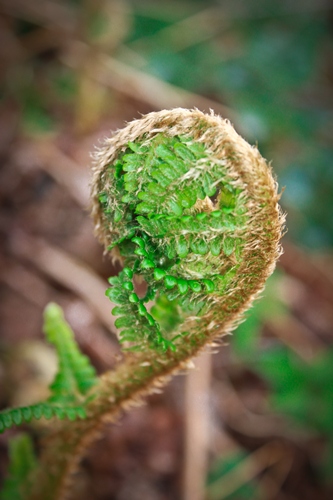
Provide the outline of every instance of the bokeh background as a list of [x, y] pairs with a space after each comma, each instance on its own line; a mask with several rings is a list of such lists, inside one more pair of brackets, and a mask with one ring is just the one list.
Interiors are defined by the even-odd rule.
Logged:
[[[0, 159], [0, 296], [1, 333], [0, 342], [0, 406], [29, 404], [44, 397], [57, 365], [55, 355], [42, 336], [42, 311], [51, 299], [62, 306], [82, 348], [100, 373], [113, 367], [119, 354], [109, 300], [104, 295], [107, 277], [117, 272], [94, 239], [89, 210], [90, 153], [101, 138], [145, 112], [179, 106], [213, 110], [232, 121], [238, 131], [271, 161], [283, 192], [281, 203], [288, 216], [283, 256], [263, 295], [246, 320], [215, 354], [200, 357], [188, 376], [178, 375], [162, 393], [149, 397], [146, 405], [131, 411], [115, 425], [107, 428], [103, 438], [91, 448], [76, 479], [73, 498], [95, 500], [329, 500], [333, 498], [333, 75], [333, 5], [327, 0], [224, 0], [28, 0], [0, 0]], [[6, 475], [8, 439], [18, 432], [13, 429], [0, 436], [0, 476]], [[36, 441], [42, 425], [28, 429]]]

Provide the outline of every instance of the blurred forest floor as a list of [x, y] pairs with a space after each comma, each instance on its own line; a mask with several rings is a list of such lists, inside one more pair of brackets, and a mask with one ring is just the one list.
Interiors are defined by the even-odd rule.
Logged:
[[[109, 301], [104, 294], [109, 276], [118, 273], [94, 238], [89, 209], [90, 154], [100, 139], [142, 113], [179, 106], [213, 110], [234, 122], [236, 129], [272, 161], [281, 186], [286, 186], [281, 202], [288, 213], [288, 233], [284, 240], [284, 254], [262, 297], [230, 340], [225, 338], [216, 354], [203, 356], [188, 376], [179, 375], [160, 393], [149, 397], [146, 405], [131, 411], [116, 424], [107, 428], [103, 438], [91, 448], [76, 482], [76, 498], [83, 500], [223, 500], [329, 500], [333, 498], [333, 207], [333, 68], [332, 9], [327, 1], [282, 2], [277, 5], [262, 1], [234, 2], [174, 1], [170, 2], [82, 0], [55, 1], [51, 0], [0, 0], [0, 68], [2, 96], [0, 102], [0, 299], [0, 407], [29, 404], [43, 398], [57, 367], [54, 353], [42, 338], [42, 312], [50, 300], [61, 304], [83, 350], [100, 373], [112, 367], [120, 354]], [[0, 436], [0, 473], [3, 478], [8, 467], [7, 442], [17, 431], [11, 430]], [[36, 439], [43, 424], [29, 430]]]

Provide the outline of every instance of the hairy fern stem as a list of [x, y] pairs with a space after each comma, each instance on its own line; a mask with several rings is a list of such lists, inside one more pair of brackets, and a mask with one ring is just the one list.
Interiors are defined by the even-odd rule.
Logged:
[[[278, 203], [277, 186], [270, 169], [257, 150], [243, 140], [228, 122], [215, 115], [206, 115], [196, 110], [175, 109], [153, 113], [129, 124], [105, 142], [96, 155], [92, 192], [96, 234], [113, 257], [123, 263], [124, 269], [117, 277], [111, 278], [107, 294], [116, 305], [113, 311], [125, 351], [124, 360], [115, 371], [106, 373], [87, 391], [85, 407], [86, 418], [72, 422], [61, 422], [53, 433], [47, 437], [39, 466], [34, 474], [32, 488], [26, 498], [30, 500], [58, 500], [68, 498], [75, 471], [86, 448], [99, 434], [104, 424], [115, 419], [121, 411], [141, 401], [144, 396], [165, 382], [172, 373], [186, 368], [188, 360], [235, 328], [273, 270], [281, 250], [279, 243], [284, 222]], [[137, 276], [147, 284], [147, 293], [141, 298], [136, 291]]]

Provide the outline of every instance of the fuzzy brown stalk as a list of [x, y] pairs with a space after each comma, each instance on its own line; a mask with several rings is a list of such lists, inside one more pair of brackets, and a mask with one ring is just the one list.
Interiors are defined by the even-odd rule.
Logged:
[[[245, 242], [240, 266], [224, 294], [220, 295], [212, 293], [209, 298], [210, 309], [203, 317], [189, 317], [181, 328], [192, 333], [178, 343], [176, 351], [167, 350], [166, 352], [150, 350], [143, 352], [127, 354], [116, 370], [103, 375], [97, 388], [93, 392], [94, 397], [86, 408], [88, 416], [86, 420], [60, 424], [56, 432], [49, 437], [41, 457], [41, 465], [36, 475], [29, 500], [63, 500], [70, 497], [69, 490], [81, 458], [89, 445], [100, 433], [104, 424], [117, 418], [120, 412], [142, 401], [142, 397], [152, 392], [155, 388], [165, 384], [169, 376], [182, 369], [186, 369], [189, 360], [203, 350], [209, 348], [218, 339], [231, 332], [240, 322], [243, 314], [262, 290], [265, 282], [274, 269], [276, 261], [281, 253], [280, 240], [285, 219], [279, 208], [277, 186], [269, 167], [256, 148], [252, 147], [237, 134], [230, 123], [213, 114], [207, 115], [197, 110], [174, 109], [150, 114], [129, 124], [105, 142], [96, 155], [93, 185], [93, 215], [95, 220], [97, 236], [107, 247], [111, 241], [109, 232], [105, 230], [106, 224], [105, 217], [98, 202], [98, 195], [109, 181], [106, 174], [108, 168], [126, 148], [129, 141], [133, 142], [144, 137], [147, 141], [158, 133], [190, 137], [196, 141], [204, 143], [210, 160], [223, 165], [233, 186], [241, 187], [247, 212], [247, 225], [245, 229]], [[117, 227], [110, 227], [109, 231], [117, 231]], [[207, 211], [212, 210], [207, 202]], [[205, 202], [201, 207], [205, 211]], [[221, 256], [221, 270], [223, 264]]]

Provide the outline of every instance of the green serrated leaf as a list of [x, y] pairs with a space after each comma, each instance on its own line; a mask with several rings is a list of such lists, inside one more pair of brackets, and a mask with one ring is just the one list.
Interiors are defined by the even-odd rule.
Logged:
[[[50, 386], [52, 393], [52, 399], [67, 400], [72, 397], [76, 398], [80, 394], [85, 395], [97, 382], [97, 376], [94, 368], [90, 363], [87, 357], [81, 353], [75, 340], [73, 332], [68, 324], [65, 320], [61, 308], [52, 302], [46, 307], [44, 315], [44, 331], [48, 340], [56, 347], [59, 360], [59, 371], [55, 378], [55, 384]], [[59, 384], [60, 379], [64, 382]]]

